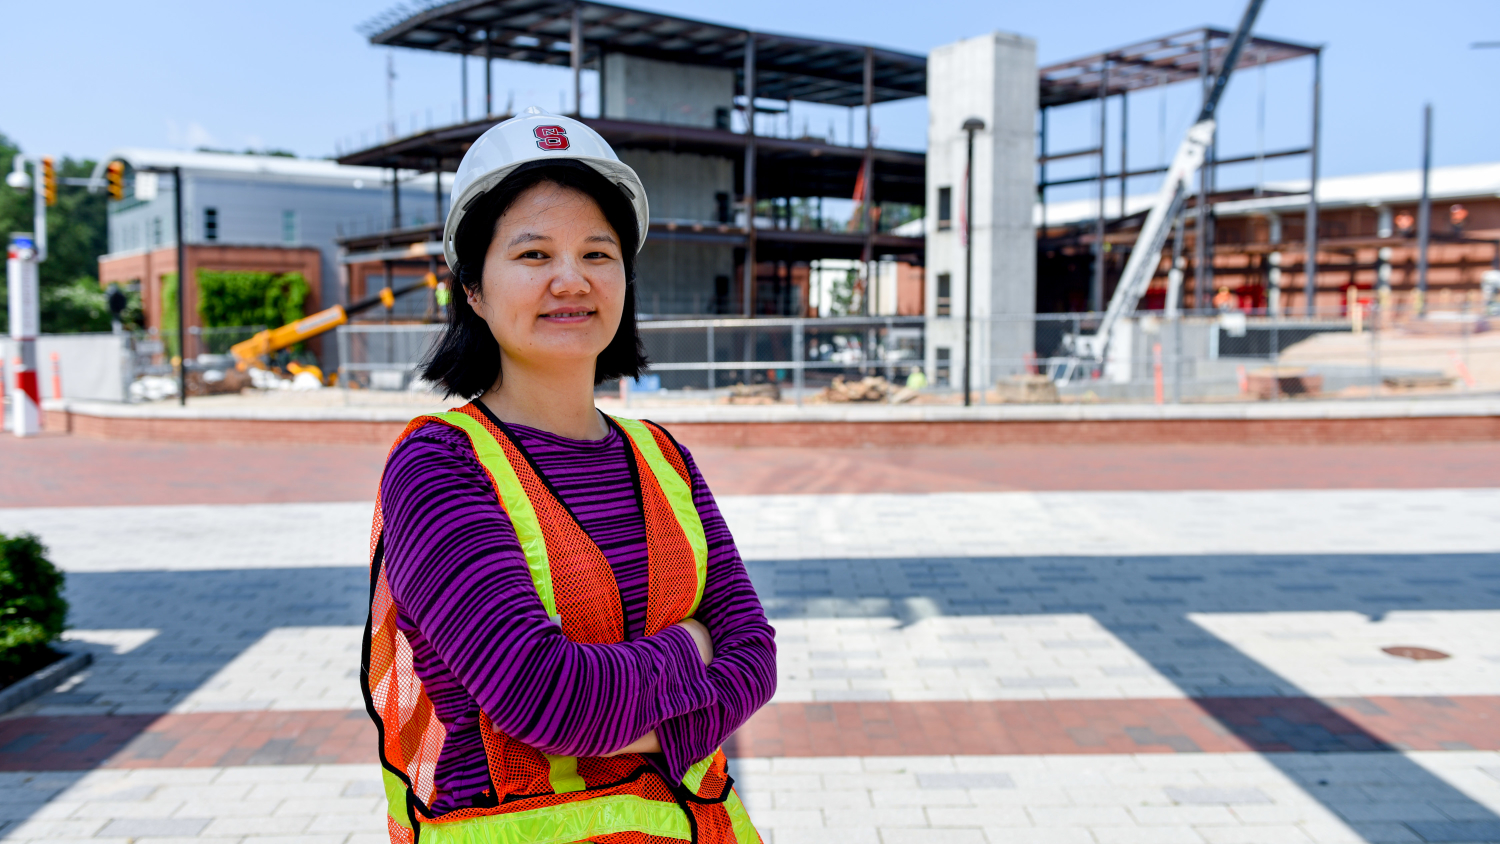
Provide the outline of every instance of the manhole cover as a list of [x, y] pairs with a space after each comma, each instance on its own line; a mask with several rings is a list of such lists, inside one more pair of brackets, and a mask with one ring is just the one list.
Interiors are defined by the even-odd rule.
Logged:
[[1450, 658], [1449, 654], [1433, 649], [1411, 646], [1393, 646], [1382, 648], [1383, 652], [1393, 656], [1419, 661], [1426, 660], [1440, 660]]

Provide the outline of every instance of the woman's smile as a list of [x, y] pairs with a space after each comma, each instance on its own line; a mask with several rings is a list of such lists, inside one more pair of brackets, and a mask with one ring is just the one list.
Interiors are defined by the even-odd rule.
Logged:
[[553, 324], [575, 324], [585, 322], [598, 312], [593, 309], [580, 309], [576, 308], [562, 309], [541, 315], [540, 319]]

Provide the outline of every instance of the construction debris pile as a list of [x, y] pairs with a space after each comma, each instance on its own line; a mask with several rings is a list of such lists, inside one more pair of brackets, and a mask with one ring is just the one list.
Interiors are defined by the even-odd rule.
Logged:
[[1056, 383], [1046, 376], [1037, 374], [1028, 374], [1009, 377], [997, 382], [995, 390], [997, 400], [1002, 403], [1049, 403], [1054, 404], [1059, 402], [1059, 395]]
[[830, 386], [819, 393], [813, 400], [831, 403], [878, 402], [901, 404], [913, 401], [918, 397], [917, 391], [905, 387], [897, 388], [882, 376], [868, 376], [857, 381], [847, 382], [840, 376], [836, 376]]
[[780, 390], [778, 385], [774, 382], [753, 384], [736, 384], [731, 387], [727, 399], [727, 404], [744, 404], [748, 405], [767, 404], [777, 404], [780, 400]]

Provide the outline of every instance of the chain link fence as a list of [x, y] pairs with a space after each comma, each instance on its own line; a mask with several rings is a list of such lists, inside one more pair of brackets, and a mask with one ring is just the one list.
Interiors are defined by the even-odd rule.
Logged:
[[427, 387], [416, 375], [416, 367], [443, 329], [443, 324], [414, 324], [394, 325], [357, 323], [340, 326], [336, 331], [339, 360], [339, 385], [344, 388], [391, 391], [412, 390], [422, 391]]
[[989, 381], [976, 379], [975, 386], [988, 385], [982, 400], [1016, 400], [1013, 382], [1033, 373], [1054, 382], [1058, 400], [1151, 402], [1265, 400], [1320, 397], [1353, 399], [1405, 395], [1460, 395], [1500, 391], [1500, 334], [1484, 316], [1461, 313], [1429, 313], [1424, 319], [1386, 319], [1373, 307], [1362, 303], [1350, 309], [1311, 316], [1275, 316], [1259, 310], [1171, 316], [1161, 312], [1140, 312], [1118, 325], [1103, 361], [1070, 368], [1073, 338], [1096, 333], [1102, 314], [1039, 315], [1029, 320], [996, 320], [991, 326], [994, 338], [1034, 328], [1035, 361], [997, 354], [988, 360]]
[[[1500, 391], [1500, 335], [1480, 316], [1429, 314], [1425, 320], [1389, 321], [1360, 307], [1353, 312], [1293, 318], [1242, 311], [1177, 315], [1141, 311], [1117, 325], [1103, 362], [1074, 357], [1081, 340], [1098, 332], [1102, 313], [1047, 314], [974, 320], [969, 326], [971, 402], [980, 403], [1249, 401], [1315, 397], [1352, 399], [1396, 395], [1455, 395]], [[601, 391], [667, 402], [735, 401], [752, 395], [778, 402], [841, 400], [829, 392], [837, 378], [846, 384], [876, 377], [884, 381], [868, 393], [877, 400], [953, 403], [962, 402], [964, 327], [960, 317], [847, 317], [837, 318], [682, 319], [641, 321], [639, 330], [652, 366], [639, 381], [601, 384]], [[341, 386], [388, 391], [427, 389], [413, 372], [442, 326], [355, 324], [338, 328]]]
[[717, 391], [737, 385], [773, 384], [790, 391], [792, 399], [826, 388], [835, 378], [858, 379], [876, 375], [904, 383], [913, 371], [925, 366], [925, 319], [908, 317], [854, 318], [785, 318], [646, 321], [640, 323], [642, 339], [650, 362], [650, 380], [642, 378], [636, 389], [679, 391]]

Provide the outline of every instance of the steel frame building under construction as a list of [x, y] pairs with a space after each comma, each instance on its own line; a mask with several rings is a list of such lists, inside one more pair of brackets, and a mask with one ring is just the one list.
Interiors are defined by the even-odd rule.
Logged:
[[[1055, 353], [1024, 321], [1038, 313], [1098, 311], [1110, 299], [1152, 199], [1130, 194], [1132, 180], [1152, 180], [1167, 167], [1131, 164], [1130, 95], [1180, 83], [1207, 86], [1225, 60], [1231, 36], [1224, 29], [1200, 28], [1038, 68], [1031, 39], [999, 33], [942, 46], [926, 57], [873, 47], [754, 31], [594, 2], [567, 0], [462, 0], [392, 13], [366, 26], [372, 44], [453, 54], [467, 58], [484, 58], [485, 117], [398, 137], [341, 156], [340, 163], [385, 168], [392, 175], [389, 226], [340, 240], [348, 299], [360, 299], [398, 275], [441, 274], [441, 225], [401, 214], [402, 182], [437, 180], [433, 221], [443, 219], [443, 180], [477, 136], [510, 115], [494, 113], [493, 59], [570, 68], [575, 116], [594, 127], [645, 180], [654, 217], [639, 265], [640, 309], [647, 317], [792, 317], [809, 315], [810, 263], [866, 262], [859, 284], [888, 278], [868, 265], [886, 258], [911, 271], [894, 274], [906, 312], [925, 317], [921, 361], [935, 379], [976, 359], [975, 384], [1026, 371], [1026, 360]], [[1402, 224], [1417, 197], [1364, 193], [1329, 204], [1320, 195], [1318, 144], [1322, 47], [1251, 36], [1235, 65], [1239, 71], [1304, 58], [1311, 64], [1311, 134], [1304, 146], [1221, 157], [1216, 138], [1140, 307], [1162, 308], [1171, 265], [1185, 270], [1182, 304], [1186, 310], [1264, 309], [1278, 315], [1340, 312], [1351, 301], [1367, 302], [1381, 285], [1394, 304], [1423, 284], [1429, 263], [1439, 286], [1464, 297], [1478, 294], [1478, 272], [1500, 260], [1500, 249], [1483, 230], [1500, 228], [1500, 203], [1450, 190], [1445, 196], [1472, 203], [1473, 219], [1431, 234], [1438, 261], [1420, 261], [1417, 232]], [[865, 144], [851, 147], [820, 138], [768, 136], [755, 115], [784, 113], [793, 101], [864, 109]], [[926, 153], [874, 146], [872, 105], [927, 95], [929, 122]], [[1293, 157], [1308, 161], [1307, 180], [1221, 186], [1222, 167]], [[1056, 152], [1055, 109], [1092, 103], [1098, 108], [1094, 143]], [[971, 116], [984, 118], [973, 163], [972, 248], [960, 235], [955, 206], [965, 200], [964, 130]], [[798, 214], [824, 198], [856, 199], [855, 215], [846, 228]], [[926, 210], [920, 231], [892, 225], [884, 210], [896, 203]], [[599, 74], [598, 112], [578, 115], [585, 69]], [[1056, 191], [1086, 185], [1095, 189], [1087, 202], [1058, 203]], [[870, 314], [876, 291], [856, 287], [854, 313]], [[1094, 161], [1093, 174], [1054, 176], [1060, 164]], [[1111, 139], [1110, 103], [1120, 117], [1117, 142]], [[407, 308], [394, 315], [431, 315], [430, 307]], [[1420, 293], [1407, 312], [1424, 311]]]
[[[870, 129], [870, 105], [926, 94], [926, 58], [884, 49], [750, 31], [592, 2], [565, 0], [490, 0], [441, 5], [415, 14], [379, 19], [366, 26], [373, 44], [485, 58], [485, 102], [490, 113], [495, 102], [490, 62], [505, 59], [572, 68], [575, 115], [599, 132], [645, 180], [654, 217], [639, 265], [641, 310], [654, 314], [802, 315], [808, 311], [808, 263], [822, 259], [873, 261], [888, 257], [921, 266], [924, 238], [898, 235], [880, 221], [882, 203], [924, 204], [924, 154], [876, 147]], [[351, 298], [364, 294], [371, 274], [437, 270], [441, 224], [402, 225], [398, 180], [394, 179], [390, 229], [343, 240]], [[404, 137], [342, 156], [340, 162], [437, 174], [455, 169], [470, 142], [508, 115], [488, 113], [485, 117]], [[865, 108], [866, 144], [854, 148], [820, 139], [765, 136], [750, 117], [796, 101]], [[856, 219], [848, 228], [796, 224], [791, 206], [795, 198], [850, 197], [863, 193]], [[598, 114], [577, 115], [585, 67], [600, 73], [601, 107]]]

